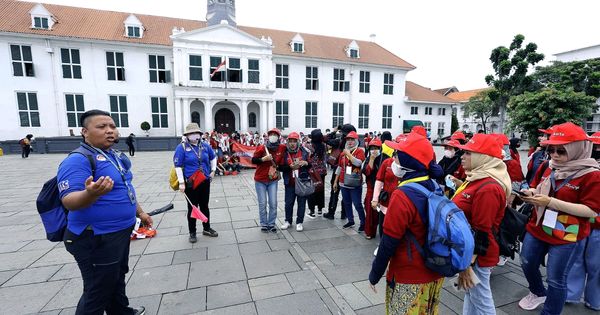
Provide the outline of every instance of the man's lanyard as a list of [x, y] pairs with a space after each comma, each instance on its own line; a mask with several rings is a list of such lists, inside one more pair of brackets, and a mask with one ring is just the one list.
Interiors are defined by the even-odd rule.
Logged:
[[412, 183], [428, 180], [431, 178], [428, 176], [420, 176], [422, 177], [418, 177], [411, 179], [405, 180], [398, 184], [398, 187], [411, 183]]
[[118, 157], [115, 156], [115, 160], [111, 159], [112, 154], [108, 155], [102, 150], [94, 147], [90, 145], [90, 147], [94, 149], [96, 152], [100, 154], [115, 167], [121, 176], [122, 179], [126, 187], [128, 192], [128, 196], [130, 200], [131, 204], [136, 204], [136, 197], [134, 192], [132, 188], [126, 179], [125, 175], [127, 171], [121, 164]]

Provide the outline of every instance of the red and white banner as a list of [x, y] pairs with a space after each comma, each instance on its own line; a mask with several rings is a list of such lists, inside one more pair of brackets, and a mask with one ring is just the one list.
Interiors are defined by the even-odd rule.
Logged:
[[257, 147], [253, 146], [247, 146], [234, 142], [232, 145], [232, 149], [233, 155], [237, 156], [239, 159], [242, 166], [250, 168], [256, 168], [256, 165], [252, 163], [252, 158]]
[[224, 57], [223, 60], [215, 69], [210, 75], [211, 79], [217, 72], [221, 71], [221, 67], [222, 69], [226, 64], [226, 60]]

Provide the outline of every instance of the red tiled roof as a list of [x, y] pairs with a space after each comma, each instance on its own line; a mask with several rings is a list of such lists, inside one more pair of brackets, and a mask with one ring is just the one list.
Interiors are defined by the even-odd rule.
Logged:
[[[98, 40], [114, 41], [171, 46], [172, 42], [170, 38], [173, 27], [182, 28], [188, 31], [205, 27], [207, 22], [166, 17], [138, 14], [134, 15], [142, 22], [144, 29], [143, 38], [131, 38], [124, 36], [124, 22], [131, 13], [82, 8], [50, 4], [43, 4], [46, 9], [53, 14], [57, 21], [51, 30], [32, 29], [29, 11], [38, 3], [10, 0], [0, 0], [0, 32], [36, 34], [40, 35]], [[360, 59], [349, 58], [344, 51], [352, 40], [348, 39], [300, 33], [304, 40], [305, 53], [301, 54], [292, 52], [289, 43], [297, 33], [278, 30], [239, 26], [239, 29], [259, 38], [269, 36], [273, 39], [273, 54], [326, 59], [350, 62], [385, 65], [404, 68], [412, 70], [414, 66], [375, 43], [366, 41], [356, 41], [360, 48]]]
[[406, 88], [405, 95], [408, 97], [409, 101], [435, 102], [440, 103], [446, 103], [453, 104], [457, 102], [439, 93], [410, 81], [406, 81]]
[[454, 92], [447, 95], [447, 97], [453, 99], [454, 101], [461, 102], [465, 102], [469, 101], [470, 98], [476, 95], [480, 92], [485, 90], [489, 88], [480, 88], [482, 89], [477, 89], [459, 92]]

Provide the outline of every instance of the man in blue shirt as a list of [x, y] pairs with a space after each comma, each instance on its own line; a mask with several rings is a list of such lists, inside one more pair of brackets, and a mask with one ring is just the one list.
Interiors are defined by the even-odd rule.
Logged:
[[131, 232], [138, 216], [145, 225], [152, 225], [152, 218], [143, 211], [136, 199], [136, 194], [131, 182], [132, 178], [129, 159], [111, 148], [118, 138], [118, 131], [109, 113], [98, 110], [90, 110], [82, 115], [80, 119], [84, 141], [81, 146], [89, 151], [95, 161], [96, 169], [94, 175], [89, 161], [86, 156], [79, 154], [71, 154], [59, 166], [57, 178], [59, 185], [60, 197], [65, 208], [69, 210], [67, 228], [65, 232], [64, 241], [67, 251], [73, 255], [80, 269], [84, 285], [83, 293], [77, 306], [76, 314], [144, 314], [144, 308], [136, 310], [130, 307], [125, 291], [125, 275], [129, 271], [128, 264]]

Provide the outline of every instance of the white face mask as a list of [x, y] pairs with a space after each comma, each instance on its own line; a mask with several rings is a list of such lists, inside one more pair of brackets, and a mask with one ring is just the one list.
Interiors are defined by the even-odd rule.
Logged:
[[373, 156], [377, 157], [379, 154], [379, 150], [370, 150], [370, 154]]
[[198, 142], [201, 137], [200, 134], [190, 134], [192, 135], [188, 135], [187, 137], [190, 142]]
[[269, 142], [274, 143], [276, 143], [278, 141], [279, 137], [276, 135], [273, 135], [269, 136]]
[[401, 165], [394, 161], [391, 166], [393, 174], [397, 177], [400, 178], [404, 177], [407, 171], [407, 170], [401, 168]]
[[444, 150], [444, 155], [445, 157], [450, 159], [454, 157], [455, 155], [455, 151], [451, 150]]

